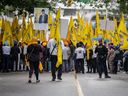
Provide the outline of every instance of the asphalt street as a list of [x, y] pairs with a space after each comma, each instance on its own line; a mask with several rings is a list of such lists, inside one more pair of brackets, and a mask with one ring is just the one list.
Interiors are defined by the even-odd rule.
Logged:
[[[74, 76], [74, 74], [73, 72], [69, 73], [64, 73], [62, 77], [63, 80], [61, 81], [56, 80], [55, 82], [51, 81], [51, 74], [49, 73], [44, 73], [40, 74], [40, 78], [41, 82], [37, 84], [35, 83], [35, 79], [33, 75], [33, 82], [34, 83], [30, 84], [27, 83], [28, 79], [28, 73], [26, 72], [19, 72], [17, 73], [0, 73], [0, 96], [81, 96], [77, 93], [79, 92], [79, 88], [77, 88]], [[98, 78], [98, 74], [86, 74], [88, 73], [82, 74], [77, 74], [77, 79], [80, 85], [78, 86], [81, 88], [81, 92], [82, 92], [84, 96], [128, 96], [128, 75], [122, 72], [115, 75], [110, 74], [112, 78], [108, 79], [103, 78], [101, 79]]]

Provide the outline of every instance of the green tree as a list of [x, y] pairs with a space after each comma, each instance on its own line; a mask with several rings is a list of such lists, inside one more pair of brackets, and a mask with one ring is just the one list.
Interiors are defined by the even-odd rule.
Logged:
[[12, 6], [13, 8], [13, 10], [12, 11], [16, 9], [17, 9], [21, 12], [25, 9], [26, 10], [30, 13], [33, 13], [34, 9], [34, 7], [44, 7], [45, 8], [46, 7], [51, 9], [51, 4], [46, 2], [48, 1], [46, 0], [1, 0], [0, 5], [0, 11], [4, 11], [5, 10], [5, 6]]
[[118, 0], [120, 12], [122, 12], [126, 14], [128, 14], [128, 0]]

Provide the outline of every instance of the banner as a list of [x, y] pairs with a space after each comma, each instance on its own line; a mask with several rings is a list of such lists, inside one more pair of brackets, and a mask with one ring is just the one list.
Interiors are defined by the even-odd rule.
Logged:
[[34, 29], [37, 30], [48, 30], [48, 15], [49, 9], [47, 8], [34, 8]]

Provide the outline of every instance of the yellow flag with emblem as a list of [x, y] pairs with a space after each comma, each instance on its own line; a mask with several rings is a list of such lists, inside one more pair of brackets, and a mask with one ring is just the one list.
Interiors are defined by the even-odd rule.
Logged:
[[59, 22], [60, 16], [60, 7], [57, 12], [56, 19], [55, 23], [56, 21], [56, 28], [55, 32], [56, 30], [55, 36], [57, 44], [57, 62], [56, 67], [58, 68], [61, 64], [62, 66], [62, 50], [61, 43], [60, 30], [60, 20]]

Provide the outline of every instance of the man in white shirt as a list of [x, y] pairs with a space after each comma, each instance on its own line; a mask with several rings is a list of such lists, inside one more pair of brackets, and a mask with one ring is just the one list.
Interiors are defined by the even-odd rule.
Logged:
[[8, 43], [7, 40], [4, 44], [3, 48], [2, 46], [3, 52], [3, 72], [8, 72], [9, 62], [10, 56], [11, 48]]
[[75, 50], [75, 56], [76, 60], [75, 67], [76, 73], [78, 73], [82, 71], [83, 75], [84, 73], [84, 63], [85, 53], [85, 49], [81, 47], [83, 46], [80, 44], [78, 44], [76, 49]]
[[69, 46], [68, 48], [68, 43], [65, 43], [65, 47], [63, 49], [63, 71], [65, 72], [69, 72], [70, 68], [68, 61], [71, 53]]
[[[59, 66], [59, 68], [56, 68], [57, 58], [57, 50], [56, 39], [50, 39], [47, 45], [49, 56], [51, 63], [51, 67], [52, 77], [52, 81], [55, 81], [56, 79], [56, 71], [58, 71], [58, 75], [57, 76], [58, 80], [62, 80], [61, 75], [62, 77], [62, 65]], [[63, 44], [61, 41], [61, 46], [63, 46]], [[63, 50], [63, 47], [62, 48]]]

